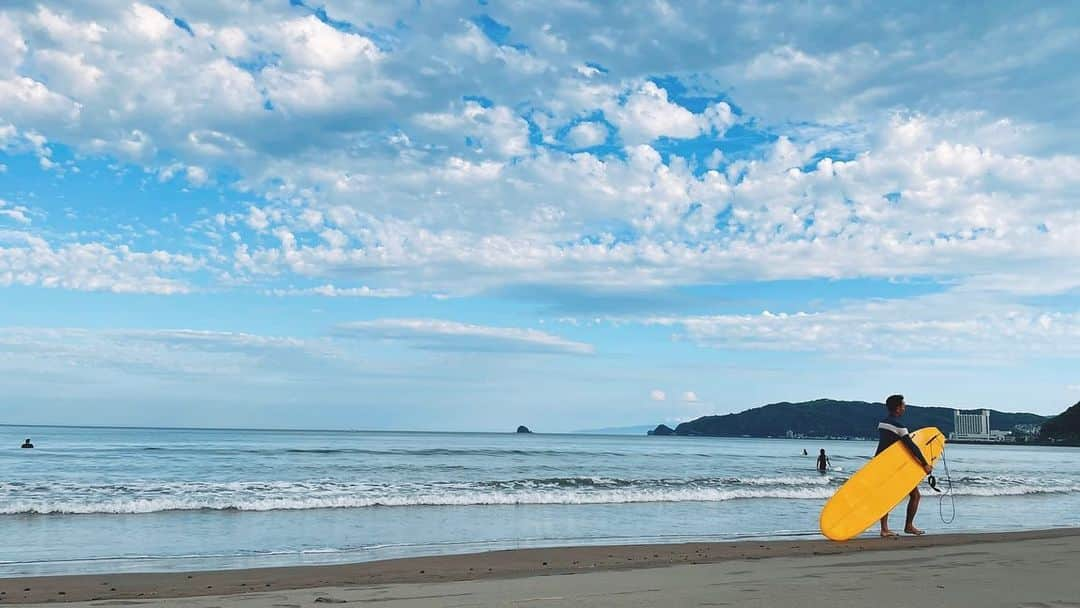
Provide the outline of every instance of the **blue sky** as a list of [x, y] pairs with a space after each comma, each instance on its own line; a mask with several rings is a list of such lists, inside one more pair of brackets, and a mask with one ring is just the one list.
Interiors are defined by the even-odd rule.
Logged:
[[777, 401], [827, 397], [874, 400], [902, 391], [911, 403], [1056, 413], [1080, 399], [1080, 151], [1072, 135], [1080, 128], [1079, 14], [1069, 3], [974, 9], [962, 4], [863, 8], [831, 3], [565, 3], [538, 10], [521, 3], [189, 2], [11, 2], [0, 10], [0, 383], [0, 422], [26, 423], [483, 430], [507, 430], [522, 424], [545, 431], [675, 422]]

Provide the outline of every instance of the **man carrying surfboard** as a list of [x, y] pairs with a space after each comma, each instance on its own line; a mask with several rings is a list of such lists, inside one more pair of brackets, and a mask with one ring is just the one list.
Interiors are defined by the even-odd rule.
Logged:
[[[921, 451], [910, 438], [908, 431], [901, 422], [900, 418], [906, 410], [906, 404], [903, 395], [897, 394], [888, 397], [885, 404], [889, 415], [878, 424], [879, 442], [876, 454], [880, 453], [897, 441], [901, 441], [928, 474], [932, 473], [932, 467], [926, 460]], [[905, 533], [916, 535], [923, 535], [924, 531], [914, 526], [914, 519], [917, 512], [921, 496], [917, 485], [910, 493], [906, 512]], [[890, 530], [888, 524], [888, 512], [880, 519], [881, 537], [894, 537], [899, 535]]]

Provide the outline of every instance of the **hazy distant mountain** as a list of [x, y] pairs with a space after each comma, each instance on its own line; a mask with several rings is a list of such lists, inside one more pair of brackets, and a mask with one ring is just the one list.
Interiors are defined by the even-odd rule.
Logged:
[[652, 425], [635, 425], [637, 426], [614, 427], [609, 427], [593, 429], [588, 429], [573, 431], [574, 433], [587, 434], [633, 435], [641, 435], [654, 428]]
[[1080, 401], [1059, 415], [1043, 423], [1040, 438], [1071, 443], [1080, 443]]
[[[784, 402], [771, 404], [733, 414], [708, 416], [679, 424], [674, 431], [680, 435], [783, 437], [789, 432], [810, 436], [834, 436], [877, 438], [877, 424], [886, 414], [883, 404], [858, 401], [840, 401], [828, 399], [819, 400], [797, 403]], [[933, 425], [947, 434], [953, 431], [953, 408], [924, 407], [909, 405], [903, 419], [909, 430]], [[990, 427], [996, 430], [1011, 430], [1016, 424], [1042, 424], [1047, 417], [1029, 413], [1012, 413], [990, 410]]]

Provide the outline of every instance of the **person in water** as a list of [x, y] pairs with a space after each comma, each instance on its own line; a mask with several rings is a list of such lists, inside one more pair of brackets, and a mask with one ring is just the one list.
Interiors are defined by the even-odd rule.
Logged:
[[806, 449], [804, 447], [803, 451], [803, 455], [808, 455], [808, 453]]
[[26, 438], [24, 442], [21, 446], [21, 448], [33, 448], [34, 446], [31, 442], [30, 438]]
[[826, 454], [824, 449], [821, 449], [818, 457], [817, 458], [817, 468], [821, 473], [827, 472], [828, 468], [831, 463], [828, 458]]
[[[889, 415], [878, 424], [879, 436], [879, 442], [876, 454], [880, 453], [897, 441], [901, 441], [928, 474], [932, 473], [932, 467], [926, 460], [919, 449], [911, 439], [908, 431], [901, 422], [900, 418], [906, 410], [906, 404], [903, 395], [898, 394], [887, 397], [885, 405]], [[920, 492], [917, 486], [910, 492], [906, 513], [904, 532], [913, 535], [921, 535], [925, 532], [915, 527], [914, 519], [917, 512], [921, 496]], [[888, 523], [888, 512], [880, 521], [880, 536], [885, 537], [894, 537], [899, 535], [890, 530]]]

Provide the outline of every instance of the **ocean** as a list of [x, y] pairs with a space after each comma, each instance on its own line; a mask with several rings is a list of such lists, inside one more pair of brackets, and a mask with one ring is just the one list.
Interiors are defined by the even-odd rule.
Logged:
[[[541, 546], [735, 540], [753, 538], [818, 538], [817, 517], [823, 503], [846, 478], [874, 454], [875, 442], [774, 439], [533, 434], [288, 431], [24, 427], [0, 426], [0, 571], [1, 577], [73, 573], [187, 570], [355, 562], [400, 557]], [[1012, 530], [1080, 526], [1080, 448], [956, 445], [947, 447], [946, 458], [954, 490], [952, 500], [942, 501], [927, 487], [917, 523], [931, 533]], [[824, 447], [835, 469], [823, 475], [814, 470], [815, 455]], [[902, 504], [893, 514], [895, 528], [902, 527]], [[25, 437], [33, 438], [35, 450], [18, 448]]]

